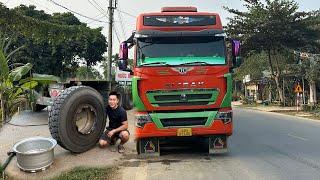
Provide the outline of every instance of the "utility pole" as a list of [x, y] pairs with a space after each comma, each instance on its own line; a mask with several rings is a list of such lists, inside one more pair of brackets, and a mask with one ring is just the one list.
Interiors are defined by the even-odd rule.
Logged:
[[[114, 9], [116, 8], [117, 0], [109, 0], [108, 13], [109, 22], [108, 33], [108, 59], [107, 68], [108, 72], [107, 75], [108, 75], [107, 79], [109, 82], [109, 91], [111, 91], [111, 85], [112, 77], [111, 73], [112, 61], [112, 43], [113, 45], [112, 39], [113, 21]], [[113, 6], [113, 1], [115, 2], [114, 5], [116, 6]]]
[[305, 88], [304, 79], [304, 75], [302, 75], [302, 87], [303, 93], [302, 91], [303, 95], [302, 93], [303, 99], [303, 105], [307, 104], [306, 103], [305, 96]]

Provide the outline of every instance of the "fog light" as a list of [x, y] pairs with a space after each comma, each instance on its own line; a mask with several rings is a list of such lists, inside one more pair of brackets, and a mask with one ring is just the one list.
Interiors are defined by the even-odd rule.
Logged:
[[143, 128], [146, 123], [152, 122], [151, 119], [150, 115], [146, 113], [144, 114], [136, 114], [135, 117], [135, 124], [138, 128], [139, 127]]
[[215, 119], [217, 119], [222, 120], [224, 124], [227, 124], [232, 122], [232, 111], [224, 111], [226, 112], [220, 111], [222, 112], [218, 112]]

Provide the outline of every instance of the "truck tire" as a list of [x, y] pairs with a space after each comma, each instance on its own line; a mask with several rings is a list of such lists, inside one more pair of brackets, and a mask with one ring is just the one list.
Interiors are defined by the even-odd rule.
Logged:
[[62, 147], [72, 152], [77, 153], [81, 153], [86, 151], [90, 149], [95, 146], [100, 137], [104, 130], [106, 125], [106, 120], [104, 104], [103, 99], [99, 92], [94, 89], [90, 87], [84, 86], [73, 86], [64, 90], [60, 96], [55, 99], [52, 107], [49, 113], [49, 129], [51, 134], [53, 138], [57, 140], [58, 144]]
[[140, 140], [137, 140], [136, 143], [136, 151], [139, 156], [141, 153], [141, 151]]

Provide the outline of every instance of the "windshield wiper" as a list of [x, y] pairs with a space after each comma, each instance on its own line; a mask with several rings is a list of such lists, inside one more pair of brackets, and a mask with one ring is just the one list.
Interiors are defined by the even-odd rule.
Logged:
[[210, 65], [212, 64], [202, 61], [197, 61], [195, 62], [191, 62], [179, 64], [180, 65]]
[[168, 66], [170, 65], [164, 62], [153, 62], [151, 63], [146, 63], [139, 65], [142, 66]]

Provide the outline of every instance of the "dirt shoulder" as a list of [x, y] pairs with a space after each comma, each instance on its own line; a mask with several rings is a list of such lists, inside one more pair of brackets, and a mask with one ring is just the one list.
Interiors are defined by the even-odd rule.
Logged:
[[[17, 165], [16, 157], [14, 158], [6, 169], [6, 173], [10, 178], [19, 179], [50, 179], [58, 176], [63, 173], [71, 170], [77, 167], [81, 167], [96, 168], [101, 167], [106, 168], [115, 166], [121, 162], [121, 158], [126, 155], [119, 154], [116, 150], [116, 146], [114, 146], [104, 149], [99, 148], [98, 146], [84, 153], [78, 154], [71, 153], [58, 145], [57, 145], [54, 151], [55, 154], [54, 159], [54, 163], [45, 171], [34, 173], [27, 173], [20, 170]], [[46, 124], [48, 121], [48, 114], [45, 110], [39, 113], [27, 112], [23, 112], [19, 115], [14, 116], [14, 117], [10, 123], [21, 126], [15, 126], [8, 124], [4, 125], [0, 132], [0, 140], [1, 144], [0, 149], [0, 162], [3, 163], [7, 157], [7, 153], [13, 146], [17, 142], [25, 138], [33, 137], [34, 136], [51, 137], [48, 126], [47, 125], [35, 126], [24, 126], [27, 125]], [[133, 140], [133, 136], [132, 134], [130, 141], [125, 145], [126, 149], [125, 154], [135, 154], [135, 144]], [[128, 111], [129, 129], [133, 134], [133, 126], [134, 121], [133, 110]]]

